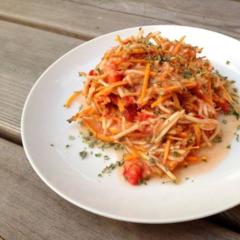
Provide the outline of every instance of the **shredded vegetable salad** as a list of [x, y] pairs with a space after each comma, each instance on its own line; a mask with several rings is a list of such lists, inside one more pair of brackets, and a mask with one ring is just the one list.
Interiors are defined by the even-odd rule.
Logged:
[[121, 144], [124, 148], [123, 163], [123, 175], [130, 184], [136, 185], [143, 181], [155, 176], [167, 177], [176, 182], [175, 170], [179, 168], [198, 162], [207, 158], [198, 154], [201, 148], [210, 147], [215, 143], [221, 141], [222, 133], [220, 127], [219, 117], [221, 113], [239, 116], [238, 95], [233, 82], [222, 76], [215, 70], [207, 58], [199, 56], [202, 49], [185, 43], [183, 37], [179, 40], [171, 41], [161, 36], [158, 32], [150, 33], [145, 36], [141, 28], [137, 35], [122, 40], [120, 36], [116, 36], [117, 45], [106, 52], [97, 66], [88, 73], [81, 73], [86, 79], [83, 90], [74, 92], [72, 96], [67, 100], [65, 106], [70, 107], [73, 101], [80, 95], [84, 96], [85, 102], [82, 109], [67, 121], [71, 122], [81, 122], [97, 139], [105, 142]]

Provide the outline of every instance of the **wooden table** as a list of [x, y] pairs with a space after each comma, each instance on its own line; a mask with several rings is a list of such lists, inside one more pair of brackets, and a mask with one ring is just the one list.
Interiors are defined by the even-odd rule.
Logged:
[[38, 177], [28, 163], [21, 144], [20, 121], [23, 104], [29, 91], [36, 80], [46, 67], [68, 50], [89, 39], [114, 30], [134, 26], [154, 24], [175, 24], [201, 27], [221, 32], [234, 37], [240, 39], [240, 1], [234, 0], [194, 0], [156, 0], [146, 1], [131, 0], [115, 1], [73, 0], [0, 0], [0, 7], [0, 114], [0, 238], [7, 240], [22, 239], [26, 240], [51, 239], [65, 240], [80, 239], [232, 239], [240, 239], [240, 206], [212, 217], [186, 223], [159, 225], [150, 225], [127, 223], [107, 219], [87, 212], [65, 201], [49, 189]]

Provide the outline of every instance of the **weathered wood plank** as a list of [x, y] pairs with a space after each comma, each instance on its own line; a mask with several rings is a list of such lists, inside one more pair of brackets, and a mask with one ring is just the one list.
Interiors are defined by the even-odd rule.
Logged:
[[1, 64], [0, 69], [0, 130], [2, 134], [18, 142], [20, 141], [20, 119], [23, 105], [26, 97], [33, 84], [37, 78], [50, 64], [64, 53], [73, 47], [81, 43], [80, 40], [44, 31], [10, 23], [4, 21], [0, 21], [0, 43], [1, 47], [0, 60]]
[[225, 33], [240, 39], [240, 20], [239, 16], [240, 8], [240, 1], [221, 0], [211, 1], [205, 0], [201, 1], [191, 0], [185, 0], [181, 1], [173, 0], [169, 1], [161, 0], [148, 1], [126, 0], [122, 1], [84, 0], [54, 0], [50, 1], [46, 0], [27, 0], [23, 1], [19, 5], [17, 0], [2, 0], [0, 3], [0, 18], [45, 29], [51, 31], [57, 32], [75, 37], [88, 39], [104, 33], [123, 28], [141, 25], [156, 24], [176, 24], [203, 27]]
[[[74, 37], [87, 39], [103, 33], [122, 28], [146, 24], [183, 24], [203, 27], [215, 30], [240, 38], [240, 20], [239, 16], [240, 8], [240, 2], [220, 0], [214, 1], [186, 1], [141, 1], [141, 5], [138, 1], [93, 1], [79, 0], [71, 1], [55, 0], [49, 1], [25, 0], [20, 3], [15, 0], [2, 0], [0, 3], [0, 18], [6, 19], [15, 22], [19, 22], [23, 24]], [[5, 22], [0, 22], [0, 34], [1, 52], [0, 57], [1, 63], [0, 70], [0, 129], [1, 135], [20, 143], [20, 117], [24, 101], [33, 83], [44, 69], [53, 61], [66, 51], [81, 42], [74, 39], [55, 34]], [[238, 207], [219, 215], [214, 218], [235, 227], [240, 227], [240, 207]]]
[[236, 240], [240, 239], [240, 235], [224, 228], [220, 227], [205, 220], [192, 221], [187, 223], [159, 225], [152, 225], [125, 223], [104, 218], [87, 212], [76, 207], [62, 199], [53, 192], [39, 179], [30, 166], [21, 147], [0, 138], [0, 190], [1, 194], [0, 209], [0, 235], [7, 240], [14, 239], [23, 240], [33, 239], [37, 240], [48, 239], [68, 240], [77, 239], [132, 239], [166, 239], [170, 240], [179, 239], [194, 239], [198, 240], [203, 239], [221, 240], [232, 239]]

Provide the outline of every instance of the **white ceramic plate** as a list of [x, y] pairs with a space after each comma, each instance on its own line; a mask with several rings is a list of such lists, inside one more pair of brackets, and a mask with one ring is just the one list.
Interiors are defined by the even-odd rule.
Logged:
[[[85, 160], [81, 160], [78, 153], [83, 150], [85, 145], [78, 136], [79, 135], [77, 126], [68, 124], [66, 120], [78, 109], [77, 103], [69, 110], [64, 109], [63, 104], [72, 92], [83, 87], [83, 79], [78, 76], [78, 71], [88, 71], [94, 67], [106, 50], [115, 45], [114, 38], [118, 33], [123, 38], [138, 32], [138, 28], [130, 28], [107, 34], [80, 45], [63, 56], [50, 66], [40, 77], [32, 89], [26, 101], [22, 117], [22, 138], [25, 151], [32, 166], [41, 179], [54, 191], [70, 202], [82, 208], [100, 215], [120, 220], [143, 223], [166, 223], [177, 222], [195, 219], [214, 214], [234, 206], [240, 202], [240, 165], [237, 142], [228, 137], [225, 138], [233, 143], [231, 149], [220, 153], [225, 158], [216, 162], [219, 158], [212, 154], [210, 163], [202, 164], [185, 170], [180, 173], [183, 180], [181, 184], [162, 184], [160, 180], [150, 181], [148, 185], [134, 187], [125, 182], [117, 171], [108, 176], [99, 179], [97, 175], [108, 162], [90, 155]], [[160, 31], [165, 38], [178, 39], [185, 34], [187, 43], [204, 47], [203, 55], [207, 56], [221, 73], [239, 81], [240, 77], [240, 42], [227, 36], [207, 30], [189, 27], [160, 25], [143, 27], [146, 33], [153, 31]], [[119, 160], [119, 155], [113, 151], [106, 150], [112, 161]], [[67, 139], [69, 135], [73, 135], [77, 138], [73, 140]], [[227, 130], [234, 132], [232, 124]], [[226, 145], [222, 145], [220, 149], [225, 149]], [[94, 148], [95, 153], [101, 151]], [[70, 144], [69, 149], [64, 146]], [[230, 64], [225, 64], [228, 59]], [[183, 179], [189, 177], [188, 181]], [[236, 82], [238, 87], [240, 82]]]

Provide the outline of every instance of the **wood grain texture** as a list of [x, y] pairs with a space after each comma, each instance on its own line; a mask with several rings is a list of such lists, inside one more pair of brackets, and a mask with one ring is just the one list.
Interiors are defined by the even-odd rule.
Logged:
[[0, 44], [1, 46], [0, 59], [1, 64], [0, 69], [0, 130], [2, 135], [6, 136], [20, 143], [20, 121], [23, 105], [29, 91], [39, 75], [54, 61], [64, 53], [73, 47], [81, 43], [80, 40], [36, 29], [2, 21], [0, 21]]
[[17, 0], [0, 0], [0, 18], [16, 22], [75, 37], [87, 39], [97, 36], [101, 34], [123, 28], [142, 25], [157, 24], [177, 24], [201, 27], [221, 32], [235, 37], [240, 39], [240, 19], [239, 15], [240, 9], [240, 1], [220, 0], [211, 1], [205, 0], [200, 1], [192, 0], [184, 0], [180, 1], [176, 0], [154, 0], [150, 1], [144, 0], [126, 0], [122, 1], [114, 0], [58, 0], [23, 0], [20, 5]]
[[240, 235], [231, 231], [208, 222], [204, 220], [193, 221], [186, 223], [158, 225], [153, 225], [126, 223], [112, 220], [89, 213], [67, 202], [58, 196], [47, 187], [37, 176], [33, 171], [26, 158], [21, 146], [14, 144], [0, 138], [0, 190], [1, 194], [0, 209], [0, 234], [3, 238], [11, 240], [31, 240], [56, 239], [61, 240], [86, 239], [112, 239], [116, 240], [121, 239], [131, 240], [140, 239], [166, 239], [170, 240], [181, 239], [186, 240], [190, 239], [201, 240], [211, 239], [212, 240], [236, 240], [240, 239]]
[[[25, 0], [20, 2], [16, 0], [0, 0], [0, 18], [6, 21], [0, 21], [0, 41], [1, 47], [0, 58], [1, 62], [0, 69], [0, 135], [19, 143], [20, 143], [20, 120], [23, 103], [30, 89], [37, 78], [47, 66], [69, 49], [82, 42], [77, 39], [88, 39], [117, 29], [139, 25], [156, 24], [176, 24], [202, 27], [222, 32], [240, 39], [240, 1], [234, 1], [218, 0], [214, 1], [174, 0], [169, 1], [165, 0], [140, 1], [134, 0], [115, 1], [73, 0]], [[9, 181], [0, 181], [0, 186], [7, 189], [10, 181], [14, 193], [8, 195], [10, 202], [4, 213], [10, 209], [12, 216], [8, 216], [8, 221], [1, 227], [5, 220], [0, 221], [0, 236], [2, 228], [6, 233], [7, 239], [46, 239], [50, 238], [69, 239], [77, 239], [80, 232], [84, 232], [87, 239], [108, 237], [107, 232], [113, 238], [120, 231], [125, 232], [120, 237], [124, 238], [127, 233], [132, 240], [142, 237], [148, 238], [148, 230], [153, 232], [152, 240], [160, 236], [170, 239], [176, 239], [176, 235], [170, 232], [168, 225], [158, 226], [145, 226], [130, 224], [126, 225], [89, 214], [74, 207], [59, 198], [44, 186], [40, 185], [37, 178], [32, 172], [28, 165], [24, 164], [26, 176], [19, 176], [13, 162], [7, 171], [11, 173], [8, 177]], [[232, 233], [226, 237], [224, 230], [204, 221], [199, 221], [189, 224], [189, 232], [185, 232], [185, 224], [176, 224], [173, 229], [188, 239], [199, 233], [206, 238], [210, 236], [204, 234], [205, 226], [210, 228], [211, 235], [209, 239], [233, 239]], [[213, 217], [213, 219], [237, 230], [240, 230], [240, 206]], [[21, 195], [22, 199], [13, 194], [18, 194], [17, 185], [22, 178], [22, 185], [26, 184], [29, 189], [24, 189], [26, 196]], [[14, 217], [14, 208], [17, 212], [23, 208], [27, 208], [27, 203], [31, 209]], [[10, 220], [20, 223], [17, 238], [14, 234], [15, 228]], [[39, 224], [38, 228], [28, 225], [30, 220], [23, 222], [20, 221], [26, 218], [32, 219], [35, 223]], [[42, 204], [38, 205], [30, 201], [31, 197], [36, 200], [35, 195], [40, 197]], [[26, 161], [23, 156], [22, 150], [17, 150], [16, 155], [19, 153], [23, 161]], [[53, 218], [48, 211], [48, 206], [54, 209]], [[68, 217], [73, 225], [64, 225]], [[44, 214], [47, 214], [48, 221], [45, 225]], [[12, 172], [18, 178], [11, 180]], [[95, 225], [93, 231], [90, 224], [92, 220]], [[104, 233], [106, 225], [110, 225], [108, 231]], [[65, 232], [67, 226], [72, 232]], [[30, 179], [28, 182], [28, 172], [30, 172]], [[45, 227], [43, 233], [40, 226]], [[20, 161], [21, 159], [15, 159], [11, 161]], [[11, 150], [14, 157], [15, 150]], [[57, 218], [57, 225], [53, 224]], [[223, 232], [223, 237], [218, 236]], [[15, 147], [11, 149], [21, 149]], [[72, 215], [68, 214], [68, 209]]]

